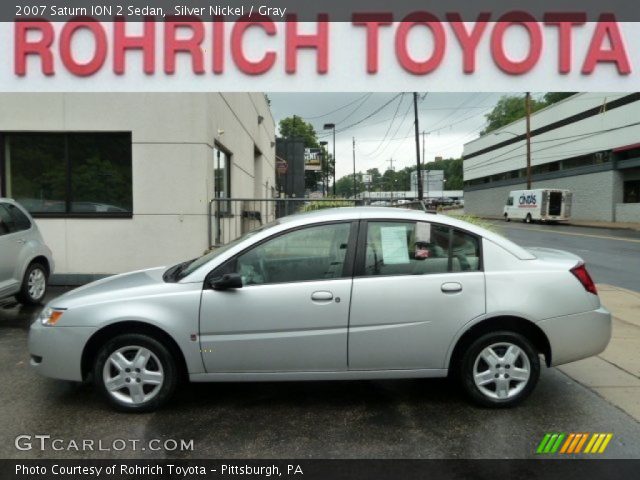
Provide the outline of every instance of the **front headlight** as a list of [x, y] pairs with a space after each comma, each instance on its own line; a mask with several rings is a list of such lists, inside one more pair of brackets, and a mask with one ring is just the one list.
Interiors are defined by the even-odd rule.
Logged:
[[43, 310], [39, 315], [39, 319], [42, 325], [49, 326], [54, 326], [64, 313], [64, 310], [56, 309], [49, 307]]

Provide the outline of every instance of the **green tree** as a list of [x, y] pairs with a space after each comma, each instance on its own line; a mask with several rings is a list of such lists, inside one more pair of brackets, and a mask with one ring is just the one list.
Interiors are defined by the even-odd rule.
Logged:
[[425, 170], [443, 170], [445, 181], [446, 179], [445, 188], [447, 190], [461, 190], [463, 187], [463, 172], [462, 159], [455, 159], [451, 158], [447, 159], [437, 160], [429, 163], [425, 166]]
[[[502, 96], [490, 113], [485, 115], [487, 121], [487, 125], [480, 135], [484, 135], [500, 128], [522, 118], [526, 115], [525, 95], [517, 95], [513, 96]], [[539, 100], [531, 98], [531, 111], [532, 113], [545, 107], [558, 102], [573, 95], [576, 92], [548, 92]]]
[[547, 92], [542, 99], [546, 106], [556, 103], [575, 94], [575, 92]]
[[[487, 134], [526, 116], [526, 104], [524, 95], [516, 96], [502, 96], [490, 113], [485, 115], [487, 121], [487, 125], [480, 135]], [[532, 113], [544, 107], [545, 103], [531, 98], [531, 111]]]
[[280, 136], [284, 138], [293, 138], [300, 137], [304, 140], [305, 148], [318, 148], [319, 145], [316, 132], [313, 126], [309, 123], [304, 121], [301, 117], [294, 115], [294, 116], [285, 118], [279, 121], [279, 126]]

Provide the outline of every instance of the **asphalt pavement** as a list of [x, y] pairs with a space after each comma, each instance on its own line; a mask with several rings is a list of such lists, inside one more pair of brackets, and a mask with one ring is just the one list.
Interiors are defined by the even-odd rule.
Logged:
[[[0, 306], [0, 422], [0, 458], [371, 458], [534, 458], [536, 447], [546, 432], [612, 432], [614, 436], [602, 458], [637, 458], [640, 453], [640, 429], [634, 419], [557, 369], [543, 369], [539, 385], [531, 397], [517, 408], [505, 410], [486, 410], [470, 405], [447, 380], [198, 384], [184, 385], [168, 406], [154, 413], [138, 415], [113, 412], [89, 386], [41, 378], [28, 368], [27, 329], [39, 310], [7, 304]], [[29, 435], [34, 446], [33, 436], [45, 434], [59, 440], [63, 450], [18, 450], [15, 446], [16, 436]], [[168, 451], [132, 450], [130, 440], [139, 441], [137, 449], [152, 439], [193, 441], [193, 450]], [[103, 441], [101, 448], [111, 449], [80, 452], [66, 449], [71, 442], [79, 443], [86, 440]], [[121, 451], [113, 450], [116, 440], [126, 440], [128, 447]], [[56, 288], [51, 295], [61, 294]]]
[[517, 221], [506, 222], [502, 221], [491, 221], [497, 231], [521, 246], [543, 247], [554, 248], [569, 251], [584, 259], [588, 269], [596, 283], [604, 283], [640, 292], [640, 231], [632, 230], [580, 227], [562, 224], [527, 224]]

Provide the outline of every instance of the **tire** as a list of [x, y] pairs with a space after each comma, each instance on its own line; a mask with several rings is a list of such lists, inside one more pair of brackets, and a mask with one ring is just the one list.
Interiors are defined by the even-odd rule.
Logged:
[[142, 334], [123, 334], [115, 337], [105, 343], [98, 353], [94, 364], [93, 377], [95, 386], [115, 409], [126, 412], [148, 412], [156, 410], [168, 401], [175, 391], [178, 381], [178, 371], [176, 360], [167, 347], [153, 337]]
[[504, 216], [504, 221], [506, 222], [510, 222], [510, 218], [509, 218], [507, 213], [505, 213]]
[[47, 270], [45, 266], [37, 262], [33, 262], [28, 266], [24, 275], [20, 291], [16, 296], [17, 300], [21, 303], [27, 305], [38, 305], [42, 303], [47, 291], [48, 281]]
[[524, 220], [525, 223], [530, 224], [532, 223], [532, 218], [530, 213], [528, 214], [527, 215]]
[[[515, 406], [527, 398], [533, 390], [538, 382], [540, 371], [540, 361], [538, 353], [529, 340], [520, 334], [508, 331], [499, 331], [486, 334], [474, 341], [463, 354], [459, 367], [459, 378], [463, 389], [470, 399], [480, 406], [494, 408], [506, 408]], [[523, 379], [517, 381], [516, 376]], [[489, 362], [495, 362], [493, 367]], [[512, 358], [505, 358], [508, 354]]]

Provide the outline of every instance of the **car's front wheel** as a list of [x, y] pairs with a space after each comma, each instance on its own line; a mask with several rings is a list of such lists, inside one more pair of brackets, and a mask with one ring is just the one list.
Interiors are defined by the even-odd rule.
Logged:
[[174, 357], [165, 345], [154, 338], [143, 334], [123, 334], [110, 339], [99, 351], [94, 366], [94, 381], [97, 388], [113, 406], [120, 410], [130, 412], [147, 412], [157, 409], [171, 397], [176, 387], [178, 379], [178, 371]]
[[511, 407], [523, 401], [533, 390], [538, 380], [540, 372], [540, 362], [538, 353], [533, 345], [523, 336], [515, 332], [501, 331], [486, 334], [474, 341], [464, 353], [460, 366], [460, 373], [462, 385], [467, 394], [478, 404], [489, 407]]
[[34, 262], [29, 265], [24, 275], [20, 291], [16, 297], [19, 302], [26, 305], [36, 305], [41, 303], [46, 294], [48, 281], [46, 268], [41, 263]]

